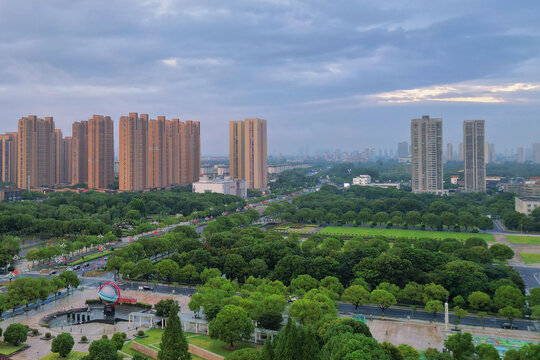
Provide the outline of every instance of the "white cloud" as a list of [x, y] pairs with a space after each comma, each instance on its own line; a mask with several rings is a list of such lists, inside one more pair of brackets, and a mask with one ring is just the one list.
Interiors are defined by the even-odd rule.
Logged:
[[376, 94], [369, 96], [375, 99], [380, 103], [398, 104], [435, 101], [440, 102], [464, 102], [487, 103], [494, 103], [511, 102], [513, 99], [512, 94], [535, 90], [540, 88], [540, 83], [512, 83], [497, 85], [493, 85], [466, 83], [439, 85], [427, 87], [386, 92]]

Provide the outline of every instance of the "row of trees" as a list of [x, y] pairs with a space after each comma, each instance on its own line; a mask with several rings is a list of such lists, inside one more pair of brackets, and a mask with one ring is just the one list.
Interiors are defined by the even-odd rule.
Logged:
[[43, 301], [47, 299], [51, 293], [57, 293], [59, 290], [67, 288], [75, 289], [79, 286], [80, 282], [76, 274], [70, 271], [64, 271], [59, 276], [48, 279], [44, 277], [36, 278], [25, 277], [17, 279], [10, 283], [6, 294], [0, 294], [0, 314], [10, 309], [14, 309], [20, 306], [25, 306], [28, 308], [29, 305], [39, 300]]
[[0, 232], [15, 235], [28, 235], [44, 237], [51, 237], [106, 234], [111, 231], [117, 236], [121, 235], [119, 228], [114, 225], [127, 223], [137, 225], [141, 222], [147, 222], [146, 217], [150, 215], [171, 215], [182, 214], [187, 216], [195, 212], [214, 212], [218, 214], [241, 207], [245, 204], [244, 200], [235, 196], [209, 193], [201, 194], [193, 193], [183, 188], [166, 191], [155, 191], [144, 193], [125, 193], [113, 194], [88, 191], [80, 194], [70, 192], [54, 193], [39, 197], [36, 201], [31, 201], [4, 203], [0, 205]]

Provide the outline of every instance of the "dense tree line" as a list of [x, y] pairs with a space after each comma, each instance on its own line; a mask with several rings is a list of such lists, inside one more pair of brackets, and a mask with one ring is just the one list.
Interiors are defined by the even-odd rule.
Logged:
[[477, 228], [484, 230], [493, 228], [493, 223], [487, 214], [502, 214], [509, 209], [513, 209], [513, 197], [502, 194], [496, 197], [489, 197], [485, 194], [466, 194], [449, 197], [413, 194], [393, 189], [386, 189], [356, 186], [346, 189], [340, 190], [332, 186], [323, 186], [320, 191], [299, 196], [291, 203], [272, 204], [265, 210], [265, 214], [278, 214], [282, 220], [306, 223], [346, 224], [412, 228], [426, 228], [440, 230], [447, 229], [459, 231]]
[[142, 222], [150, 215], [162, 215], [166, 216], [180, 214], [188, 216], [194, 212], [199, 212], [203, 216], [210, 214], [219, 214], [228, 209], [232, 210], [244, 205], [244, 201], [236, 196], [208, 193], [200, 194], [175, 189], [168, 191], [154, 191], [143, 193], [121, 193], [113, 194], [88, 191], [83, 193], [64, 192], [47, 194], [47, 197], [39, 197], [34, 200], [20, 202], [0, 203], [0, 232], [20, 236], [34, 236], [47, 238], [51, 237], [106, 234], [111, 231], [118, 236], [122, 234], [118, 229], [120, 225], [127, 224], [135, 226]]

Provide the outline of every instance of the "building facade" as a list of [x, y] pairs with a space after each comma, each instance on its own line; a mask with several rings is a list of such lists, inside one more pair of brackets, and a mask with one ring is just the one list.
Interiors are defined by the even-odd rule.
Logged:
[[88, 121], [81, 121], [72, 123], [72, 177], [71, 185], [82, 184], [88, 184]]
[[453, 161], [453, 145], [452, 143], [448, 143], [446, 149], [446, 158], [447, 162]]
[[190, 185], [199, 180], [200, 164], [200, 123], [195, 121], [188, 121], [182, 122], [177, 119], [168, 120], [163, 116], [158, 116], [157, 120], [148, 120], [148, 115], [144, 114], [130, 113], [129, 116], [121, 116], [120, 122], [119, 187], [120, 191], [141, 191], [149, 189], [161, 189], [179, 185]]
[[420, 119], [413, 119], [411, 122], [411, 157], [412, 179], [412, 189], [414, 193], [429, 193], [440, 194], [444, 193], [443, 186], [442, 123], [442, 119], [438, 118], [431, 118], [428, 116], [424, 116]]
[[215, 193], [238, 196], [247, 199], [247, 192], [246, 181], [242, 179], [238, 179], [234, 180], [228, 177], [223, 180], [213, 180], [211, 181], [204, 177], [199, 181], [192, 184], [193, 192], [200, 193], [204, 193], [208, 192]]
[[407, 158], [409, 155], [409, 146], [408, 142], [404, 141], [406, 142], [399, 142], [398, 145], [398, 158]]
[[0, 136], [0, 171], [1, 169], [0, 181], [8, 183], [17, 184], [17, 133], [7, 133]]
[[54, 135], [55, 125], [52, 117], [45, 117], [45, 119], [38, 118], [32, 114], [31, 116], [21, 118], [18, 123], [17, 180], [17, 187], [24, 189], [29, 189], [43, 186], [50, 187], [54, 185], [55, 179], [54, 156], [55, 152], [54, 139]]
[[485, 178], [486, 174], [485, 155], [485, 120], [469, 120], [463, 122], [463, 134], [464, 138], [463, 142], [464, 150], [464, 168], [465, 190], [475, 192], [486, 192], [486, 182]]
[[67, 184], [71, 184], [72, 182], [72, 137], [65, 137], [64, 140], [64, 152], [65, 156], [64, 161], [65, 161], [64, 165], [65, 173], [65, 183]]
[[55, 171], [55, 184], [66, 184], [65, 171], [65, 145], [63, 135], [61, 129], [55, 129], [54, 133], [55, 155], [55, 165], [54, 163]]
[[524, 214], [528, 216], [537, 208], [540, 206], [540, 197], [524, 197], [520, 198], [516, 197], [515, 200], [515, 211]]
[[114, 129], [113, 122], [109, 116], [93, 115], [92, 119], [88, 119], [88, 188], [93, 189], [105, 189], [114, 182]]
[[248, 189], [265, 189], [267, 186], [267, 123], [265, 119], [246, 119], [243, 121], [231, 121], [229, 124], [229, 144], [230, 174], [233, 179], [246, 179]]

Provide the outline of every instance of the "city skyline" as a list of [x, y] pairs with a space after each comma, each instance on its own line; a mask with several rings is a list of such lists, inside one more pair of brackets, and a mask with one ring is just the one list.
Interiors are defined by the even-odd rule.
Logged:
[[[503, 149], [533, 143], [540, 133], [537, 115], [540, 111], [540, 48], [537, 43], [539, 3], [531, 1], [519, 7], [502, 0], [491, 1], [488, 10], [482, 3], [460, 0], [449, 3], [419, 1], [406, 6], [397, 0], [386, 3], [363, 1], [342, 6], [318, 1], [262, 1], [255, 5], [240, 1], [217, 4], [204, 0], [195, 3], [134, 0], [128, 3], [116, 2], [69, 3], [62, 12], [45, 3], [3, 2], [0, 6], [0, 30], [9, 41], [0, 56], [0, 105], [3, 109], [0, 132], [14, 131], [11, 122], [29, 113], [50, 114], [55, 117], [56, 126], [68, 137], [70, 123], [88, 118], [88, 114], [105, 113], [115, 119], [131, 111], [174, 114], [179, 117], [199, 121], [209, 130], [201, 145], [204, 155], [227, 154], [227, 140], [220, 135], [227, 132], [227, 121], [253, 117], [266, 118], [273, 124], [268, 134], [270, 154], [296, 154], [299, 148], [355, 150], [357, 146], [394, 148], [393, 144], [403, 140], [410, 119], [425, 113], [444, 118], [445, 141], [460, 142], [462, 120], [474, 118], [486, 119], [491, 125], [485, 139]], [[107, 27], [95, 27], [95, 23], [106, 23]], [[141, 55], [141, 45], [149, 49]], [[43, 16], [29, 17], [37, 12]]]

